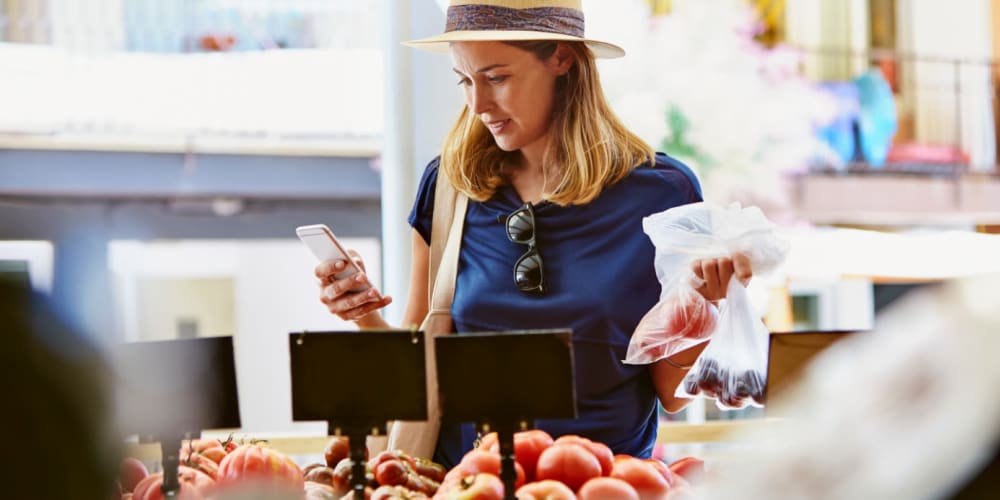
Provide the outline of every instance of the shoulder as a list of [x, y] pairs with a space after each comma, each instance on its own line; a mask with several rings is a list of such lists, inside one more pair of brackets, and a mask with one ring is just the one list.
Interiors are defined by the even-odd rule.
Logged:
[[422, 186], [429, 184], [432, 189], [433, 187], [438, 175], [440, 163], [440, 156], [436, 156], [428, 162], [424, 169], [419, 185]]
[[629, 180], [644, 185], [668, 189], [687, 199], [688, 202], [702, 201], [703, 197], [701, 186], [696, 174], [684, 163], [664, 153], [657, 152], [653, 161], [645, 163], [636, 167], [629, 176]]
[[419, 182], [412, 209], [408, 219], [409, 223], [413, 227], [424, 237], [425, 241], [430, 242], [430, 237], [433, 214], [436, 185], [439, 169], [440, 157], [435, 157], [426, 166]]

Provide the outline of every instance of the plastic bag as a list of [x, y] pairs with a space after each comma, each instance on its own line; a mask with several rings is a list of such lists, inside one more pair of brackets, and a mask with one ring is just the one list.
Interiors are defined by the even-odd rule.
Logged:
[[764, 274], [774, 269], [786, 257], [787, 245], [775, 236], [772, 224], [757, 207], [742, 208], [737, 204], [724, 208], [701, 202], [677, 207], [643, 218], [643, 228], [656, 248], [654, 266], [662, 288], [660, 300], [641, 320], [633, 333], [624, 362], [628, 364], [649, 364], [706, 341], [719, 329], [718, 311], [695, 290], [703, 284], [691, 270], [691, 264], [696, 260], [724, 257], [739, 252], [747, 256], [755, 274]]
[[755, 312], [746, 289], [739, 281], [734, 279], [730, 281], [715, 334], [708, 345], [676, 389], [675, 396], [687, 398], [699, 396], [716, 399], [717, 406], [721, 409], [740, 409], [752, 404], [759, 406], [764, 405], [768, 331]]

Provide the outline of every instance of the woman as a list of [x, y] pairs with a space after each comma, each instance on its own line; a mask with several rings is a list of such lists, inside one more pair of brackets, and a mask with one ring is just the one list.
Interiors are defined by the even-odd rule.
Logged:
[[[653, 268], [654, 249], [640, 224], [644, 216], [703, 199], [697, 179], [686, 166], [654, 150], [622, 125], [604, 98], [594, 57], [619, 57], [625, 52], [617, 46], [583, 38], [583, 16], [578, 1], [494, 1], [452, 1], [446, 34], [409, 43], [420, 48], [450, 51], [457, 82], [465, 94], [466, 106], [446, 139], [441, 156], [431, 161], [424, 172], [410, 219], [413, 230], [413, 268], [404, 325], [418, 325], [427, 313], [427, 268], [435, 183], [440, 174], [470, 199], [461, 244], [452, 315], [456, 332], [572, 328], [579, 418], [571, 421], [541, 421], [538, 426], [554, 435], [579, 434], [607, 444], [615, 452], [649, 457], [657, 431], [657, 395], [668, 411], [678, 411], [686, 402], [673, 397], [674, 390], [702, 349], [695, 347], [646, 368], [622, 364], [633, 328], [658, 299], [661, 289]], [[392, 300], [375, 292], [349, 293], [365, 276], [336, 281], [332, 276], [345, 268], [343, 261], [327, 261], [315, 269], [323, 287], [322, 300], [331, 312], [364, 328], [389, 327], [377, 312]], [[722, 299], [731, 276], [747, 281], [752, 274], [745, 258], [698, 261], [693, 267], [705, 283], [697, 290], [711, 301]], [[477, 437], [471, 426], [442, 427], [435, 459], [447, 466], [455, 465]], [[508, 233], [524, 230], [529, 238], [511, 238]]]

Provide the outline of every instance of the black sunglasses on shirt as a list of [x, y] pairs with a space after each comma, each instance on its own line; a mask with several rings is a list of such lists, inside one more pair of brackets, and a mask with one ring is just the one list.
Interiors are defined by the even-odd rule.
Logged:
[[514, 281], [519, 290], [530, 293], [544, 293], [544, 282], [542, 260], [535, 243], [535, 219], [531, 203], [525, 203], [524, 205], [507, 216], [505, 221], [506, 233], [509, 240], [515, 243], [528, 245], [528, 250], [516, 262], [514, 266]]

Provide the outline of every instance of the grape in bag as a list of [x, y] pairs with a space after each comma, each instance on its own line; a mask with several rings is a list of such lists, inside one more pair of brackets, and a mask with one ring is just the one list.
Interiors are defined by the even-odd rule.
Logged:
[[736, 279], [730, 281], [716, 332], [708, 345], [678, 386], [675, 395], [679, 397], [687, 398], [700, 396], [715, 399], [719, 409], [740, 409], [750, 405], [763, 406], [765, 394], [768, 331], [752, 307], [746, 288]]

